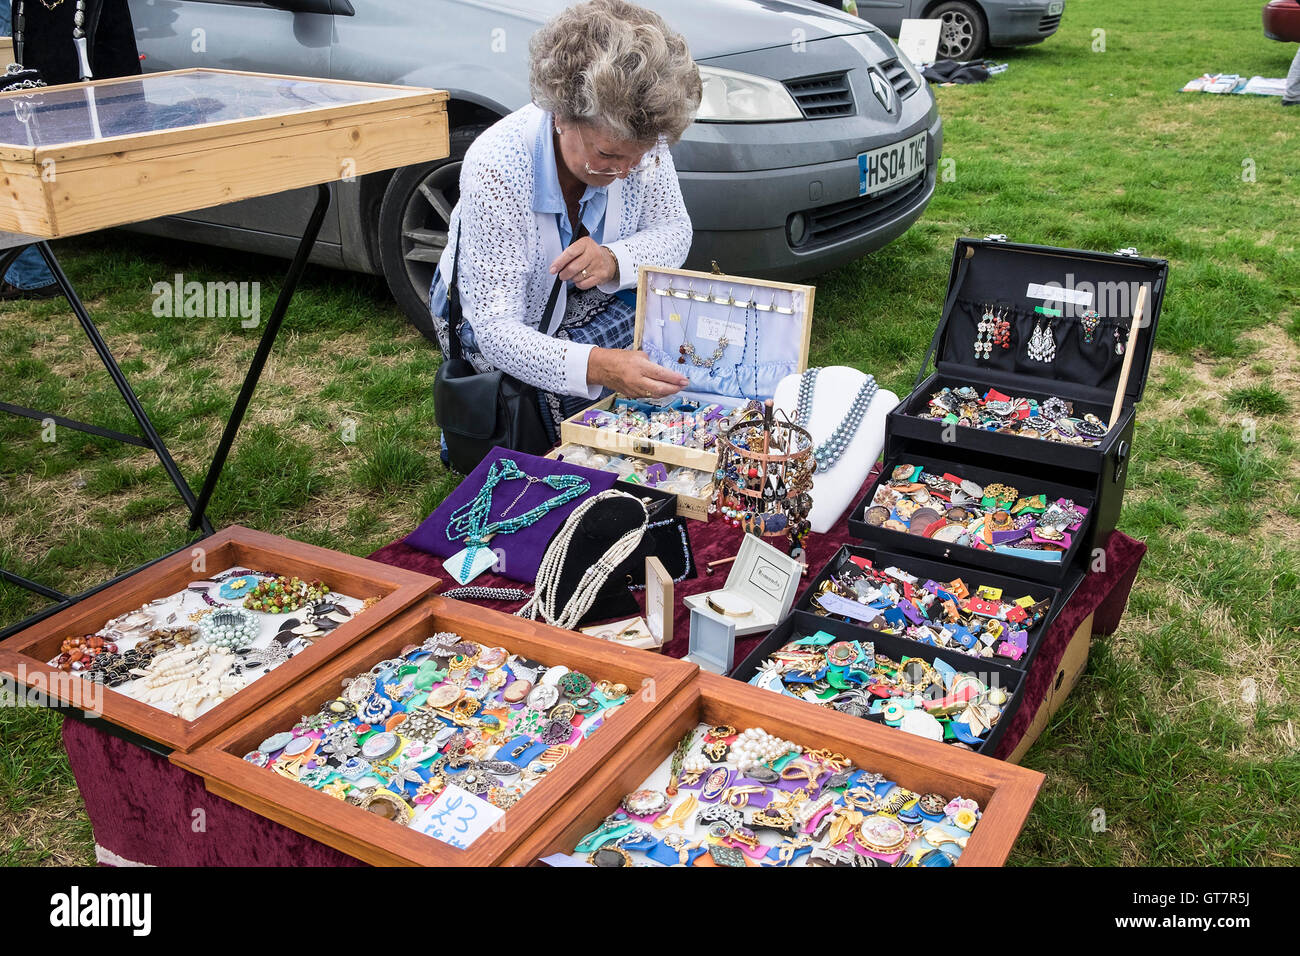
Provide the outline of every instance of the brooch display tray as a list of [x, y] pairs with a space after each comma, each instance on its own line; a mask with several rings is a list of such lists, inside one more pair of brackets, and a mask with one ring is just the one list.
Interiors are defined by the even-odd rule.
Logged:
[[701, 672], [690, 688], [671, 709], [661, 709], [612, 758], [596, 770], [560, 811], [538, 827], [505, 862], [511, 865], [528, 865], [552, 854], [565, 853], [618, 807], [624, 795], [636, 789], [667, 758], [685, 734], [701, 723], [763, 728], [778, 737], [844, 754], [858, 766], [881, 772], [912, 790], [964, 796], [979, 801], [984, 814], [956, 865], [961, 866], [999, 866], [1005, 863], [1045, 779], [1041, 773], [901, 733], [805, 703], [778, 696], [723, 677]]
[[[52, 705], [95, 714], [104, 721], [167, 748], [182, 751], [191, 749], [234, 723], [339, 654], [440, 584], [438, 579], [365, 559], [233, 525], [142, 569], [106, 589], [36, 623], [0, 643], [0, 670], [31, 692], [39, 692]], [[93, 633], [111, 619], [139, 608], [151, 600], [181, 591], [205, 573], [194, 566], [201, 560], [199, 567], [213, 570], [241, 566], [324, 581], [337, 591], [361, 597], [380, 596], [380, 601], [191, 722], [49, 664], [66, 637]]]
[[[478, 866], [497, 864], [553, 812], [572, 803], [573, 795], [653, 714], [672, 707], [697, 670], [689, 664], [456, 601], [432, 595], [321, 668], [198, 749], [170, 757], [173, 763], [204, 778], [207, 790], [329, 846], [374, 865]], [[563, 664], [593, 677], [625, 683], [631, 691], [630, 699], [611, 714], [603, 724], [503, 816], [504, 826], [484, 833], [466, 849], [458, 849], [243, 760], [269, 734], [286, 728], [338, 692], [341, 681], [399, 653], [408, 644], [418, 644], [436, 631], [448, 631], [550, 664]]]

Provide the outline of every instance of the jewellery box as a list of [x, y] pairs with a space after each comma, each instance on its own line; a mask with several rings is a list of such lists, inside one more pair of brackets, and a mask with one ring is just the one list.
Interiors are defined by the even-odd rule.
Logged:
[[[980, 753], [993, 753], [1021, 703], [1024, 674], [1006, 665], [944, 649], [928, 647], [906, 639], [884, 634], [869, 634], [854, 625], [798, 611], [784, 619], [729, 675], [731, 679], [747, 683], [759, 673], [763, 664], [772, 654], [793, 641], [824, 631], [832, 635], [836, 641], [872, 641], [877, 654], [899, 661], [901, 657], [918, 657], [929, 663], [940, 660], [958, 674], [974, 674], [983, 684], [1001, 689], [1008, 696], [998, 720], [972, 749]], [[763, 690], [774, 698], [788, 701], [801, 710], [808, 709], [814, 712], [826, 710], [825, 706], [768, 690]], [[885, 726], [883, 713], [851, 718], [861, 724], [876, 724], [886, 731], [906, 732]], [[951, 750], [962, 749], [948, 744], [941, 744]]]
[[[339, 658], [322, 667], [219, 736], [189, 754], [172, 754], [172, 763], [202, 776], [208, 791], [372, 865], [481, 866], [497, 864], [547, 817], [566, 805], [597, 769], [616, 759], [621, 747], [658, 711], [673, 707], [697, 670], [689, 664], [456, 601], [433, 596], [421, 602]], [[441, 839], [245, 759], [273, 734], [283, 732], [346, 691], [343, 681], [365, 674], [383, 674], [384, 665], [442, 632], [526, 659], [542, 670], [560, 664], [591, 679], [621, 683], [631, 693], [589, 733], [553, 759], [554, 765], [489, 827], [476, 831], [465, 810], [483, 803], [462, 798]], [[373, 790], [400, 788], [405, 812], [415, 815], [428, 809], [418, 791], [407, 760], [413, 736], [400, 735], [400, 723], [373, 728], [399, 738], [402, 746], [394, 757], [373, 758], [372, 767], [389, 781]], [[498, 741], [501, 734], [485, 739], [483, 753], [493, 761], [510, 758], [515, 752], [500, 753], [506, 743], [527, 745], [516, 759], [532, 762], [548, 753], [547, 744], [523, 733]], [[477, 731], [464, 739], [464, 757], [449, 757], [442, 765], [447, 783], [480, 760]], [[451, 727], [451, 720], [418, 713], [417, 717]], [[498, 720], [509, 719], [505, 708], [492, 708]], [[383, 695], [401, 694], [385, 683]], [[462, 672], [479, 681], [481, 670]], [[535, 689], [546, 683], [539, 674]], [[372, 689], [366, 705], [377, 697]]]
[[788, 555], [751, 534], [746, 534], [723, 587], [715, 591], [686, 596], [682, 599], [689, 609], [704, 609], [735, 624], [735, 636], [743, 636], [769, 630], [788, 613], [800, 584], [803, 565]]
[[[630, 493], [636, 493], [639, 489], [652, 488], [656, 491], [675, 496], [677, 514], [682, 517], [702, 521], [708, 521], [708, 509], [713, 497], [712, 473], [688, 469], [684, 466], [671, 466], [640, 456], [622, 453], [621, 461], [636, 463], [637, 480], [633, 480], [620, 474], [615, 486]], [[602, 454], [611, 459], [619, 459], [619, 456], [575, 445], [563, 444], [547, 453], [546, 457], [575, 463], [583, 467], [595, 467], [589, 459], [592, 454]], [[643, 479], [643, 475], [660, 482], [669, 477], [678, 469], [682, 469], [689, 477], [679, 477], [681, 484], [691, 484], [692, 491], [673, 490], [679, 486], [675, 483], [653, 484]]]
[[[832, 557], [795, 604], [795, 610], [814, 614], [827, 620], [844, 621], [867, 632], [863, 639], [873, 639], [883, 618], [868, 619], [874, 612], [865, 604], [834, 594], [822, 596], [823, 585], [833, 577], [847, 571], [857, 571], [865, 561], [881, 572], [894, 567], [916, 578], [920, 585], [930, 580], [944, 586], [959, 579], [964, 583], [972, 600], [979, 600], [979, 588], [992, 588], [1001, 592], [999, 601], [1010, 603], [1027, 596], [1036, 603], [1046, 601], [1050, 606], [1035, 624], [1028, 617], [1019, 622], [1000, 620], [1006, 633], [988, 644], [994, 655], [991, 660], [1028, 673], [1043, 636], [1073, 595], [1084, 575], [1077, 571], [1060, 587], [1022, 578], [927, 560], [884, 550], [845, 545]], [[901, 635], [895, 636], [914, 647], [913, 653], [924, 654], [929, 645]], [[935, 608], [927, 619], [942, 627], [942, 613]], [[978, 654], [969, 655], [973, 662], [991, 659]], [[972, 649], [981, 646], [976, 636], [971, 636]], [[1015, 649], [1002, 648], [1004, 641], [1015, 644]], [[1023, 638], [1009, 633], [1023, 629]]]
[[[1121, 508], [1133, 435], [1136, 406], [1143, 396], [1168, 277], [1167, 261], [1137, 256], [1131, 248], [1114, 254], [1007, 242], [1003, 236], [981, 240], [965, 238], [956, 241], [945, 306], [913, 390], [887, 418], [887, 455], [903, 437], [948, 446], [955, 460], [977, 461], [971, 452], [1049, 464], [1061, 483], [1088, 489], [1094, 501], [1092, 546], [1100, 546], [1116, 524]], [[1053, 396], [1072, 404], [1073, 418], [1093, 415], [1110, 426], [1099, 442], [1071, 444], [1012, 433], [955, 425], [956, 415], [947, 421], [926, 419], [935, 392], [971, 386], [982, 397], [991, 389], [1008, 398], [1032, 399], [1040, 406]], [[1109, 423], [1126, 355], [1133, 355], [1118, 417]], [[1046, 421], [1024, 409], [1006, 415], [1005, 429]], [[1147, 291], [1137, 336], [1129, 335], [1142, 288]], [[986, 315], [991, 316], [988, 330], [979, 330]]]
[[[534, 864], [556, 854], [571, 854], [579, 841], [617, 811], [627, 796], [645, 787], [688, 733], [697, 732], [700, 725], [758, 728], [802, 746], [806, 751], [819, 750], [865, 771], [878, 773], [917, 793], [977, 800], [982, 814], [957, 862], [957, 866], [995, 866], [1005, 864], [1045, 778], [1039, 773], [939, 743], [896, 732], [891, 729], [702, 672], [670, 708], [660, 708], [612, 758], [595, 767], [574, 796], [524, 839], [505, 861], [513, 865]], [[674, 806], [692, 792], [684, 787], [669, 799]], [[696, 823], [696, 839], [704, 837], [705, 827]], [[641, 823], [653, 834], [661, 834], [652, 824]], [[700, 801], [701, 812], [711, 805]]]
[[[703, 410], [719, 404], [722, 414], [750, 399], [771, 399], [778, 382], [787, 375], [806, 370], [815, 287], [712, 273], [644, 266], [639, 271], [633, 347], [644, 350], [652, 361], [686, 376], [691, 384], [661, 408], [670, 415], [674, 411], [694, 417], [694, 408], [682, 409], [682, 402], [693, 402]], [[629, 433], [610, 427], [593, 427], [594, 416], [613, 409], [620, 396], [608, 396], [560, 424], [562, 442], [589, 446], [621, 454], [629, 453], [671, 465], [682, 465], [713, 473], [718, 465], [715, 447], [689, 447], [657, 438], [645, 428]]]
[[[0, 670], [50, 706], [99, 718], [94, 722], [156, 750], [160, 746], [180, 751], [194, 747], [298, 683], [439, 584], [438, 578], [236, 526], [219, 531], [147, 566], [75, 604], [41, 620], [0, 643]], [[246, 568], [258, 573], [245, 576], [251, 580], [275, 574], [323, 581], [333, 592], [356, 599], [377, 598], [376, 604], [358, 612], [264, 675], [260, 675], [231, 696], [188, 720], [130, 695], [51, 665], [66, 638], [94, 633], [111, 621], [171, 595], [186, 594], [184, 607], [206, 608], [190, 591], [196, 582], [229, 568]], [[168, 625], [169, 606], [163, 605], [157, 625], [176, 627], [192, 625], [187, 613], [178, 613]], [[230, 598], [214, 587], [212, 600], [235, 607], [243, 606], [241, 598]], [[280, 623], [287, 615], [265, 616]]]

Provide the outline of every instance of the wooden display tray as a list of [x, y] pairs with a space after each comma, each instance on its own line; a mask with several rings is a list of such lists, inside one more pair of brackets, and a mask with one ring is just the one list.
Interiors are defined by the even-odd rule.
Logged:
[[[724, 287], [730, 292], [739, 291], [742, 302], [751, 290], [770, 289], [802, 294], [804, 304], [803, 313], [799, 318], [802, 330], [797, 355], [797, 371], [801, 373], [807, 368], [815, 293], [815, 286], [796, 284], [710, 272], [643, 266], [639, 268], [633, 348], [642, 349], [645, 328], [647, 296], [655, 294], [649, 290], [650, 277], [683, 278], [711, 283], [714, 288]], [[717, 469], [718, 452], [684, 447], [647, 438], [636, 438], [582, 425], [581, 416], [589, 409], [609, 410], [617, 396], [608, 396], [561, 423], [561, 443], [580, 444], [619, 454], [630, 454], [671, 465], [685, 466], [711, 473]], [[731, 406], [743, 404], [746, 399], [717, 395], [717, 403]], [[759, 311], [759, 322], [767, 313]]]
[[12, 39], [6, 36], [0, 36], [0, 68], [3, 68], [14, 62]]
[[[673, 494], [676, 499], [676, 512], [678, 516], [694, 520], [707, 521], [709, 515], [708, 508], [713, 499], [713, 495], [695, 496], [669, 492], [664, 493]], [[621, 489], [633, 493], [648, 486], [634, 482], [628, 482], [620, 478], [618, 484]], [[561, 444], [547, 453], [545, 457], [552, 459], [558, 458], [565, 445]], [[627, 451], [623, 455], [631, 455]], [[642, 457], [635, 455], [631, 457]]]
[[[374, 865], [482, 866], [497, 864], [560, 806], [571, 806], [572, 795], [653, 716], [678, 707], [676, 700], [696, 672], [695, 666], [461, 602], [431, 596], [215, 739], [189, 754], [173, 753], [172, 763], [204, 777], [207, 790], [338, 850]], [[551, 665], [563, 664], [593, 677], [625, 683], [632, 691], [631, 699], [607, 717], [605, 723], [505, 814], [505, 827], [485, 833], [467, 849], [458, 849], [241, 759], [265, 738], [296, 723], [301, 714], [316, 712], [323, 701], [336, 695], [341, 681], [369, 668], [377, 661], [396, 656], [405, 645], [419, 643], [436, 631], [452, 631], [468, 639], [505, 648]]]
[[[87, 706], [106, 721], [176, 751], [192, 749], [296, 683], [440, 584], [437, 578], [233, 525], [220, 531], [27, 628], [0, 643], [0, 672], [12, 676], [19, 686], [46, 693], [54, 704], [84, 710]], [[148, 601], [184, 590], [191, 581], [236, 565], [327, 582], [336, 591], [359, 599], [380, 595], [380, 601], [206, 713], [190, 722], [116, 691], [49, 665], [66, 636], [94, 633], [110, 619], [143, 606]], [[195, 571], [193, 564], [201, 548], [207, 571]]]
[[571, 811], [557, 813], [544, 823], [504, 862], [508, 865], [529, 865], [550, 854], [568, 852], [618, 807], [624, 795], [636, 789], [672, 751], [684, 735], [699, 723], [728, 724], [741, 728], [758, 727], [807, 747], [822, 747], [844, 754], [860, 767], [882, 773], [912, 790], [976, 799], [984, 813], [959, 860], [958, 866], [999, 866], [1005, 862], [1045, 779], [1042, 774], [941, 744], [898, 733], [834, 712], [811, 713], [796, 702], [702, 670], [689, 692], [658, 713], [611, 760], [597, 769], [567, 804]]
[[[442, 158], [449, 154], [447, 92], [380, 84], [221, 70], [189, 69], [55, 87], [52, 91], [91, 87], [100, 95], [110, 94], [117, 85], [148, 83], [160, 77], [191, 74], [215, 74], [257, 81], [294, 79], [305, 83], [406, 91], [403, 95], [313, 106], [295, 111], [127, 135], [35, 146], [0, 142], [0, 174], [10, 198], [0, 206], [0, 229], [47, 239], [73, 235]], [[5, 99], [34, 93], [28, 90], [0, 95], [0, 108], [8, 109]]]

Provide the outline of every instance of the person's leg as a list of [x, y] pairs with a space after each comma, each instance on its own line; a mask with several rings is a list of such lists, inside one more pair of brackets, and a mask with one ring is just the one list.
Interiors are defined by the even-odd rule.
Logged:
[[29, 247], [18, 256], [4, 277], [4, 282], [15, 290], [30, 294], [23, 296], [10, 295], [9, 298], [36, 298], [51, 297], [59, 293], [53, 276], [36, 247]]
[[1289, 70], [1285, 89], [1282, 99], [1283, 106], [1300, 105], [1300, 48], [1298, 48]]

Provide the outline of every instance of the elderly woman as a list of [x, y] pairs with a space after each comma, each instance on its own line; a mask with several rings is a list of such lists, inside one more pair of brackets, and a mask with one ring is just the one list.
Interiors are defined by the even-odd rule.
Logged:
[[[467, 150], [460, 177], [460, 199], [451, 215], [448, 241], [431, 289], [431, 312], [445, 355], [448, 351], [448, 290], [455, 262], [463, 318], [460, 337], [465, 356], [478, 371], [498, 369], [538, 388], [548, 429], [609, 389], [631, 396], [668, 396], [686, 385], [687, 379], [650, 361], [644, 353], [631, 350], [638, 266], [680, 266], [689, 251], [692, 230], [667, 146], [679, 139], [700, 103], [701, 81], [684, 39], [653, 12], [621, 0], [593, 0], [566, 9], [542, 27], [530, 41], [532, 103], [490, 126]], [[562, 281], [552, 310], [545, 309], [558, 277]]]

